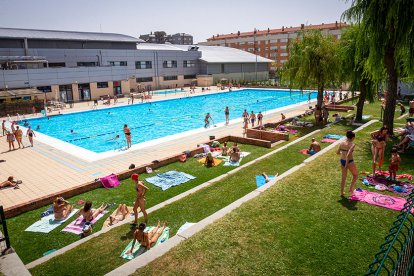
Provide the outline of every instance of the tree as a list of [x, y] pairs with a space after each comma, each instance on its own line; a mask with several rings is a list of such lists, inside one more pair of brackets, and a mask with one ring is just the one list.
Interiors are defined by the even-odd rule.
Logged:
[[337, 45], [332, 35], [324, 35], [318, 30], [304, 31], [300, 37], [289, 46], [289, 59], [285, 66], [285, 71], [282, 75], [289, 84], [290, 88], [298, 88], [302, 89], [312, 87], [316, 84], [318, 90], [317, 105], [320, 108], [322, 104], [324, 90], [327, 86], [331, 85], [337, 81], [339, 74], [339, 61], [336, 49]]
[[364, 35], [368, 37], [369, 56], [369, 62], [372, 64], [384, 64], [387, 74], [387, 85], [388, 91], [387, 95], [383, 121], [392, 131], [393, 128], [395, 108], [397, 96], [397, 84], [399, 76], [405, 74], [411, 74], [414, 70], [414, 21], [412, 17], [414, 13], [414, 5], [412, 0], [352, 0], [352, 4], [350, 8], [344, 12], [343, 17], [358, 23], [362, 23]]
[[341, 80], [344, 82], [349, 82], [351, 91], [359, 91], [360, 93], [357, 105], [356, 120], [361, 122], [362, 118], [364, 104], [366, 99], [372, 102], [374, 97], [374, 93], [376, 86], [382, 75], [383, 70], [383, 66], [373, 66], [368, 62], [369, 54], [369, 48], [366, 47], [367, 43], [367, 38], [362, 31], [363, 28], [359, 25], [352, 25], [345, 30], [341, 36], [339, 47], [339, 52], [341, 63]]

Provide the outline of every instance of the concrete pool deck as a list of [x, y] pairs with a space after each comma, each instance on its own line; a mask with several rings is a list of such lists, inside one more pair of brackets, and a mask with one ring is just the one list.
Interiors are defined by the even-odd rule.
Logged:
[[[149, 163], [154, 160], [164, 158], [174, 153], [178, 153], [193, 148], [198, 144], [206, 141], [212, 135], [219, 137], [231, 135], [236, 136], [242, 136], [242, 130], [241, 123], [236, 123], [228, 126], [211, 128], [203, 132], [162, 142], [158, 144], [139, 149], [126, 151], [122, 154], [91, 162], [86, 161], [70, 154], [35, 140], [33, 149], [30, 147], [9, 152], [5, 137], [0, 144], [0, 159], [7, 161], [0, 163], [0, 180], [4, 182], [10, 174], [23, 182], [19, 189], [7, 188], [0, 190], [0, 204], [7, 208], [30, 202], [38, 198], [80, 185], [111, 173], [126, 170], [132, 162], [137, 166]], [[308, 103], [298, 106], [285, 108], [283, 112], [289, 117], [301, 114], [308, 109]], [[79, 103], [74, 108], [61, 110], [62, 113], [85, 110], [92, 108], [85, 103]], [[264, 122], [274, 122], [280, 119], [280, 114], [265, 114]], [[162, 95], [155, 96], [153, 100], [180, 97], [184, 95], [170, 94], [166, 96]], [[25, 136], [22, 142], [26, 145], [30, 144]], [[121, 99], [120, 105], [126, 103], [127, 99]], [[54, 114], [59, 113], [54, 110]]]

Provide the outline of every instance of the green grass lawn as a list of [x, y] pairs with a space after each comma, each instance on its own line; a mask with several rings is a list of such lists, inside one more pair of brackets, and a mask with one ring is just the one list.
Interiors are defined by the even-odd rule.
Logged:
[[[40, 219], [40, 213], [47, 209], [46, 207], [31, 211], [7, 220], [12, 245], [15, 249], [24, 263], [28, 263], [38, 258], [42, 257], [43, 253], [52, 249], [58, 249], [78, 240], [80, 236], [60, 231], [75, 218], [73, 218], [48, 234], [42, 233], [25, 232], [24, 230], [33, 223]], [[146, 197], [146, 204], [147, 208], [151, 207], [190, 189], [231, 170], [235, 167], [228, 167], [220, 166], [210, 169], [206, 168], [201, 164], [192, 159], [184, 163], [173, 163], [156, 170], [151, 174], [142, 175], [141, 180], [156, 174], [172, 170], [176, 170], [188, 173], [197, 177], [196, 179], [164, 191], [146, 182], [145, 183], [150, 189]], [[92, 200], [95, 206], [99, 206], [102, 203], [110, 203], [114, 202], [118, 204], [123, 203], [132, 206], [136, 196], [135, 187], [130, 179], [122, 181], [122, 185], [112, 189], [99, 188], [69, 199], [72, 204], [77, 203], [80, 199], [87, 200]], [[265, 148], [248, 145], [241, 145], [241, 149], [252, 153], [244, 158], [242, 162], [248, 162], [272, 150]], [[108, 214], [97, 222], [95, 226], [95, 231], [100, 230], [106, 217], [108, 217], [117, 206], [108, 209]], [[83, 205], [77, 205], [78, 209]]]
[[[256, 188], [255, 175], [260, 175], [263, 171], [269, 174], [282, 173], [295, 165], [302, 163], [308, 156], [297, 153], [300, 149], [307, 148], [311, 139], [300, 142], [287, 148], [232, 175], [212, 185], [152, 213], [149, 217], [150, 223], [155, 224], [158, 219], [167, 221], [171, 228], [170, 235], [174, 235], [180, 226], [186, 222], [197, 222], [226, 206], [250, 192]], [[89, 241], [31, 270], [33, 275], [49, 275], [57, 272], [61, 274], [74, 274], [85, 273], [97, 275], [103, 275], [126, 262], [118, 256], [132, 237], [133, 230], [128, 224], [116, 228]], [[350, 126], [338, 125], [332, 128], [325, 129], [315, 136], [318, 140], [328, 133], [342, 134]], [[75, 258], [77, 263], [67, 262]], [[323, 147], [328, 146], [323, 143]], [[84, 256], [79, 258], [76, 256]]]

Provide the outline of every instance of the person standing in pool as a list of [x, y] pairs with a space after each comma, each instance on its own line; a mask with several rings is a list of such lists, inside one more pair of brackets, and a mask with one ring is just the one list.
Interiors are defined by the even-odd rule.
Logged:
[[228, 106], [227, 105], [225, 109], [224, 113], [225, 111], [226, 125], [230, 124], [229, 123], [229, 110]]
[[254, 125], [256, 118], [256, 114], [252, 111], [251, 110], [250, 119], [252, 127], [254, 127]]
[[210, 114], [211, 113], [207, 113], [206, 117], [205, 115], [205, 121], [204, 119], [205, 126], [204, 126], [205, 128], [209, 127], [210, 123], [210, 120], [212, 120], [212, 118]]
[[258, 122], [258, 126], [262, 127], [263, 125], [263, 115], [260, 111], [257, 116]]
[[123, 129], [127, 143], [127, 148], [130, 148], [132, 143], [131, 142], [131, 133], [130, 129], [127, 124], [125, 124]]
[[33, 130], [32, 130], [30, 126], [29, 126], [26, 134], [26, 138], [27, 136], [31, 145], [32, 148], [33, 146], [33, 136], [35, 136], [35, 134]]
[[347, 140], [341, 143], [336, 153], [341, 155], [340, 162], [342, 173], [341, 182], [340, 195], [344, 197], [344, 191], [347, 175], [348, 169], [352, 174], [352, 179], [350, 187], [348, 192], [352, 192], [358, 177], [358, 172], [353, 158], [353, 154], [355, 147], [353, 141], [355, 137], [355, 133], [351, 131], [347, 131], [346, 136]]

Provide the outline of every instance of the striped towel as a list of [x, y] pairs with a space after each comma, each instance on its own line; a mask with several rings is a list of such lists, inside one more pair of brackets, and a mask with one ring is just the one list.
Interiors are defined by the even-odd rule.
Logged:
[[[71, 233], [78, 234], [78, 235], [82, 234], [84, 226], [85, 226], [86, 220], [84, 220], [83, 216], [79, 216], [76, 220], [67, 225], [62, 231]], [[104, 211], [104, 212], [99, 214], [95, 219], [91, 221], [91, 225], [92, 224], [96, 223], [96, 221], [103, 217], [107, 212], [108, 211]]]

